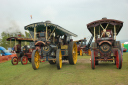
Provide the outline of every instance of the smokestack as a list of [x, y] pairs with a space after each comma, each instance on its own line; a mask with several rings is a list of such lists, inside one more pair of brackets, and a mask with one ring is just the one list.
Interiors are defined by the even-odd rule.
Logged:
[[102, 19], [107, 19], [107, 17], [103, 17]]

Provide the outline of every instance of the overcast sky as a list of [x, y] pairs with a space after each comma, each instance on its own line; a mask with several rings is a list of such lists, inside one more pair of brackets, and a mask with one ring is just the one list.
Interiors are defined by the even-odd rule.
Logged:
[[[115, 19], [120, 20], [124, 22], [123, 28], [122, 29], [117, 37], [118, 40], [126, 40], [128, 35], [128, 0], [0, 0], [0, 33], [3, 31], [11, 31], [9, 32], [21, 30], [20, 31], [23, 33], [24, 33], [24, 26], [25, 26], [31, 23], [39, 22], [49, 20], [53, 23], [58, 25], [78, 35], [78, 37], [73, 39], [76, 39], [74, 40], [82, 39], [91, 35], [89, 31], [87, 29], [87, 24], [93, 21], [101, 19], [102, 17], [106, 17], [109, 19]], [[32, 19], [31, 21], [30, 15], [32, 15]], [[10, 27], [10, 30], [6, 30], [9, 29]]]

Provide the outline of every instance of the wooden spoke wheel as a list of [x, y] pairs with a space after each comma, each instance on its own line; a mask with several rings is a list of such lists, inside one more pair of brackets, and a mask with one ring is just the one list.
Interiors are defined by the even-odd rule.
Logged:
[[81, 48], [80, 52], [80, 56], [83, 56], [83, 50]]
[[11, 61], [11, 62], [13, 65], [17, 65], [18, 63], [18, 57], [13, 57]]
[[32, 57], [31, 61], [32, 59], [31, 63], [32, 61], [32, 66], [34, 70], [37, 70], [39, 68], [40, 60], [40, 56], [38, 51], [37, 50], [33, 50], [32, 55], [31, 59]]
[[76, 64], [77, 60], [77, 46], [75, 42], [70, 42], [68, 48], [68, 55], [69, 63], [73, 65]]
[[22, 65], [26, 65], [28, 62], [28, 58], [26, 56], [22, 56], [24, 57], [21, 57], [21, 61]]
[[56, 57], [57, 69], [63, 68], [62, 67], [62, 54], [60, 49], [57, 49], [56, 53]]
[[118, 69], [121, 69], [122, 67], [122, 55], [120, 50], [118, 49], [116, 52], [116, 65]]
[[95, 53], [93, 49], [91, 52], [91, 68], [94, 69], [95, 69]]

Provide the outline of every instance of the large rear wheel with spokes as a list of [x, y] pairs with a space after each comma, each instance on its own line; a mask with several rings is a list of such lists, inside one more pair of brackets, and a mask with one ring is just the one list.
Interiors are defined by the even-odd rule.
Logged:
[[69, 63], [73, 65], [76, 64], [77, 60], [77, 46], [75, 42], [70, 42], [68, 48], [68, 55]]

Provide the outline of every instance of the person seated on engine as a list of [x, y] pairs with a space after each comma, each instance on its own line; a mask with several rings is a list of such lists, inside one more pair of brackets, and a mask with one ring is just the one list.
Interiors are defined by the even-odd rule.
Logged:
[[101, 33], [101, 37], [112, 37], [112, 31], [108, 30], [103, 30]]

